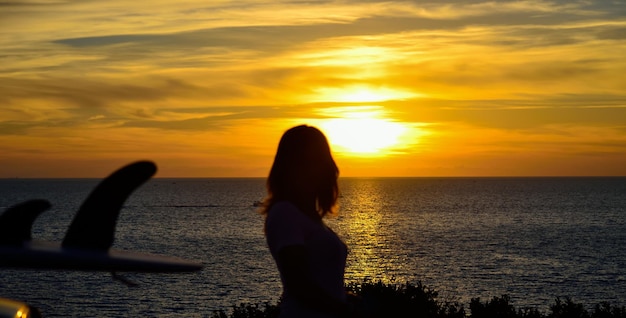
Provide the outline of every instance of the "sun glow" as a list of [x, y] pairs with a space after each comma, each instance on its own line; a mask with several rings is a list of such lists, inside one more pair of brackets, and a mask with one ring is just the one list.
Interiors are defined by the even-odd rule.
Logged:
[[327, 135], [334, 151], [356, 155], [375, 156], [386, 155], [395, 147], [399, 147], [403, 146], [401, 138], [408, 132], [408, 127], [404, 124], [385, 118], [382, 107], [374, 106], [365, 106], [361, 107], [343, 107], [324, 110], [323, 113], [330, 114], [335, 116], [340, 115], [340, 117], [327, 119], [320, 123], [320, 127]]
[[333, 88], [324, 87], [316, 89], [316, 96], [313, 100], [320, 102], [342, 102], [361, 103], [378, 102], [392, 100], [403, 100], [420, 96], [420, 94], [384, 87], [372, 87], [361, 85], [357, 85], [344, 88]]

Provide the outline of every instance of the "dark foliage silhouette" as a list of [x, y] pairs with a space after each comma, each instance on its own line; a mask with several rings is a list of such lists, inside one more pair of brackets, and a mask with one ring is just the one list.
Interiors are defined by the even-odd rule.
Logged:
[[[595, 305], [592, 310], [587, 310], [583, 304], [576, 303], [569, 298], [557, 298], [547, 313], [534, 308], [515, 308], [511, 303], [511, 299], [509, 295], [494, 297], [487, 301], [483, 302], [478, 298], [472, 298], [469, 307], [469, 313], [467, 313], [463, 305], [455, 301], [441, 300], [437, 292], [419, 282], [415, 284], [387, 284], [380, 282], [363, 282], [365, 283], [347, 285], [347, 289], [363, 300], [363, 318], [403, 318], [407, 317], [434, 318], [460, 318], [464, 317], [477, 318], [626, 318], [626, 306], [615, 306], [605, 302]], [[211, 318], [274, 318], [278, 316], [279, 309], [278, 304], [263, 303], [265, 304], [241, 304], [233, 307], [229, 313], [223, 310], [214, 312]]]

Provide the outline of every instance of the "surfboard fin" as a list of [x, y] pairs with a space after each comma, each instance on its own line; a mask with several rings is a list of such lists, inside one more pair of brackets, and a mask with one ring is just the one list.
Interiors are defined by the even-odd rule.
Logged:
[[148, 161], [138, 161], [125, 166], [114, 172], [98, 184], [82, 204], [70, 225], [62, 244], [63, 248], [78, 248], [107, 251], [113, 244], [117, 218], [124, 203], [134, 190], [148, 180], [155, 174], [157, 169], [155, 163]]
[[36, 199], [20, 203], [8, 208], [4, 213], [0, 215], [0, 246], [5, 246], [9, 245], [16, 246], [21, 244], [25, 241], [29, 241], [32, 239], [31, 234], [32, 226], [37, 217], [43, 212], [51, 207], [51, 204], [46, 200]]

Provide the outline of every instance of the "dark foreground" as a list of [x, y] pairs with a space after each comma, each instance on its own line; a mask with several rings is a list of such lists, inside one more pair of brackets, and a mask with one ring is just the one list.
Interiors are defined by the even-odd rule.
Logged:
[[[437, 292], [419, 283], [398, 285], [394, 284], [372, 283], [367, 283], [348, 285], [349, 290], [363, 300], [359, 306], [361, 314], [356, 316], [367, 318], [412, 317], [435, 318], [464, 318], [468, 317], [477, 318], [626, 318], [626, 306], [619, 307], [606, 303], [597, 304], [591, 308], [586, 308], [583, 304], [577, 303], [568, 298], [564, 299], [557, 298], [546, 313], [534, 308], [516, 308], [510, 304], [510, 298], [507, 294], [500, 297], [494, 297], [490, 300], [483, 301], [479, 298], [472, 299], [468, 309], [457, 302], [440, 299]], [[264, 303], [266, 304], [242, 304], [234, 307], [229, 312], [221, 311], [213, 313], [212, 318], [273, 318], [278, 316], [279, 309], [277, 304]]]

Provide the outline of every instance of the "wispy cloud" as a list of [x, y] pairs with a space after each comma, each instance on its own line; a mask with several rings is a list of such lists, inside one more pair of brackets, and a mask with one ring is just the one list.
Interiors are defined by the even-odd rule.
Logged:
[[[418, 126], [427, 123], [433, 134], [420, 140], [420, 146], [392, 159], [401, 167], [403, 162], [423, 162], [420, 168], [401, 170], [412, 175], [461, 173], [459, 169], [438, 169], [434, 162], [465, 160], [474, 163], [476, 174], [489, 174], [485, 167], [477, 169], [477, 162], [497, 160], [513, 148], [550, 163], [569, 155], [579, 162], [597, 162], [602, 152], [608, 159], [621, 156], [626, 114], [626, 60], [622, 57], [626, 47], [626, 7], [619, 1], [451, 1], [246, 1], [242, 2], [170, 1], [159, 0], [149, 3], [118, 1], [22, 1], [0, 1], [0, 145], [9, 152], [0, 156], [0, 163], [37, 161], [31, 154], [40, 153], [56, 158], [56, 167], [87, 149], [101, 162], [126, 152], [129, 157], [142, 153], [181, 167], [185, 165], [214, 172], [206, 166], [219, 164], [223, 171], [237, 171], [243, 164], [239, 156], [256, 158], [241, 172], [264, 171], [279, 133], [289, 125], [319, 118], [316, 108], [355, 106], [341, 98], [356, 88], [369, 89], [370, 100], [394, 114], [396, 121]], [[476, 136], [475, 150], [454, 153], [440, 144], [457, 145], [461, 149], [468, 135]], [[234, 166], [225, 169], [220, 162], [226, 157]], [[532, 173], [532, 164], [518, 164], [528, 168], [519, 174]], [[497, 157], [472, 154], [502, 153]]]

